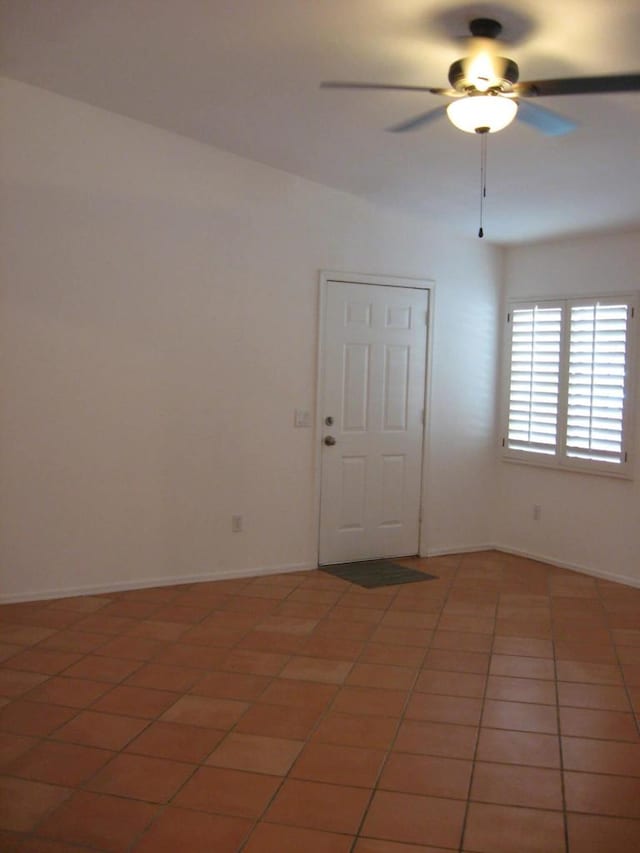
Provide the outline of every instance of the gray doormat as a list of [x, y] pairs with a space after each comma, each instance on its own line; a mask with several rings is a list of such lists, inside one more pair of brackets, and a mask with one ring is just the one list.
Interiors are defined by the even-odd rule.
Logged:
[[366, 588], [374, 588], [436, 579], [436, 576], [397, 564], [387, 560], [372, 560], [333, 565], [319, 566], [319, 570]]

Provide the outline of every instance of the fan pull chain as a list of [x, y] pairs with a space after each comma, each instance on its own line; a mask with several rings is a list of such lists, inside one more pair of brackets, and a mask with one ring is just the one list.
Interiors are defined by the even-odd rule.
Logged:
[[487, 144], [488, 128], [479, 128], [475, 131], [480, 135], [481, 143], [480, 185], [480, 225], [478, 233], [478, 238], [483, 238], [484, 234], [483, 226], [484, 206], [484, 200], [486, 197], [486, 181], [487, 159]]

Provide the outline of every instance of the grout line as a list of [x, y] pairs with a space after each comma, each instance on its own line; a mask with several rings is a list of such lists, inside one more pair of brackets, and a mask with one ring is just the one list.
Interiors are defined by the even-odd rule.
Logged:
[[[74, 708], [67, 706], [59, 706], [75, 712], [69, 719], [45, 735], [22, 735], [34, 739], [34, 743], [25, 752], [20, 754], [16, 759], [29, 755], [38, 745], [48, 742], [54, 742], [61, 745], [67, 744], [71, 742], [56, 740], [55, 733], [79, 717], [85, 711], [97, 711], [93, 706], [111, 693], [117, 687], [122, 686], [139, 687], [134, 684], [127, 685], [126, 681], [131, 678], [143, 668], [150, 665], [177, 666], [173, 664], [163, 664], [158, 662], [157, 658], [174, 645], [184, 643], [183, 636], [191, 630], [216, 613], [229, 614], [235, 614], [241, 616], [249, 616], [248, 611], [227, 609], [227, 605], [234, 599], [255, 598], [275, 602], [271, 610], [267, 610], [262, 614], [258, 614], [257, 619], [250, 627], [244, 628], [229, 646], [212, 646], [205, 643], [195, 643], [199, 647], [218, 650], [222, 653], [221, 662], [206, 668], [198, 667], [183, 667], [183, 669], [193, 669], [193, 673], [199, 673], [193, 684], [184, 690], [170, 690], [160, 687], [140, 687], [144, 691], [155, 690], [165, 693], [175, 693], [177, 703], [183, 696], [195, 695], [192, 691], [210, 672], [219, 672], [231, 674], [255, 676], [259, 673], [245, 673], [222, 669], [225, 660], [235, 651], [245, 651], [239, 646], [248, 636], [256, 631], [262, 619], [266, 618], [271, 615], [277, 615], [277, 611], [286, 603], [295, 603], [301, 605], [319, 605], [323, 602], [303, 601], [291, 598], [306, 586], [310, 578], [310, 573], [305, 573], [303, 577], [295, 577], [296, 584], [282, 597], [260, 596], [251, 595], [251, 588], [260, 578], [247, 580], [237, 591], [229, 592], [222, 602], [218, 602], [207, 610], [196, 622], [185, 623], [171, 622], [167, 624], [182, 625], [184, 630], [172, 640], [162, 640], [151, 637], [141, 639], [149, 639], [160, 644], [150, 657], [143, 660], [127, 658], [120, 658], [115, 655], [109, 655], [112, 659], [127, 661], [132, 664], [136, 664], [135, 668], [118, 681], [114, 682], [98, 681], [107, 688], [102, 695], [95, 698], [89, 705], [79, 708]], [[442, 628], [441, 626], [447, 605], [455, 600], [456, 592], [461, 588], [459, 583], [461, 571], [464, 567], [465, 559], [471, 560], [478, 555], [461, 555], [457, 558], [457, 562], [450, 575], [448, 566], [446, 578], [441, 579], [447, 584], [443, 591], [445, 597], [439, 597], [438, 610], [435, 621], [433, 629], [423, 629], [430, 631], [429, 639], [422, 648], [420, 663], [408, 667], [395, 663], [384, 664], [375, 662], [373, 666], [387, 666], [415, 671], [410, 685], [406, 690], [406, 695], [402, 710], [399, 715], [393, 715], [395, 722], [395, 733], [386, 750], [377, 750], [377, 747], [367, 747], [384, 753], [379, 765], [375, 780], [369, 786], [353, 786], [367, 791], [369, 795], [367, 804], [365, 808], [358, 828], [351, 844], [352, 853], [356, 846], [376, 793], [380, 790], [386, 790], [379, 787], [381, 776], [397, 741], [401, 725], [406, 719], [406, 714], [410, 701], [414, 695], [431, 695], [415, 689], [420, 674], [424, 669], [424, 665], [428, 655], [433, 648], [434, 638], [438, 631], [452, 631], [456, 633], [475, 633], [469, 630]], [[71, 679], [71, 678], [89, 681], [97, 680], [84, 676], [67, 675], [67, 671], [80, 662], [93, 656], [102, 657], [108, 656], [98, 654], [97, 650], [103, 648], [117, 638], [129, 638], [133, 640], [138, 639], [135, 634], [127, 633], [105, 634], [104, 642], [89, 650], [82, 652], [70, 652], [63, 649], [51, 649], [41, 645], [58, 634], [72, 633], [76, 631], [82, 633], [82, 629], [76, 626], [85, 620], [94, 616], [99, 616], [104, 607], [90, 612], [80, 612], [72, 609], [63, 611], [67, 613], [74, 613], [79, 616], [75, 621], [63, 627], [51, 630], [52, 634], [36, 643], [23, 647], [16, 655], [20, 654], [24, 651], [31, 650], [55, 654], [70, 654], [79, 656], [77, 661], [57, 673], [33, 673], [44, 676], [44, 680], [38, 685], [15, 697], [7, 697], [10, 704], [15, 701], [23, 701], [46, 708], [51, 706], [58, 707], [57, 703], [47, 702], [36, 702], [27, 698], [29, 693], [45, 685], [54, 678]], [[560, 725], [560, 715], [561, 707], [576, 707], [581, 710], [608, 713], [616, 709], [596, 708], [585, 708], [581, 706], [560, 706], [559, 688], [561, 683], [558, 678], [558, 663], [556, 643], [556, 632], [559, 626], [558, 622], [559, 616], [554, 616], [552, 588], [551, 583], [555, 575], [551, 566], [545, 577], [547, 590], [546, 598], [550, 609], [551, 625], [551, 644], [553, 652], [553, 661], [554, 679], [530, 679], [519, 676], [506, 676], [520, 681], [524, 684], [528, 681], [542, 681], [546, 683], [553, 683], [555, 688], [557, 731], [555, 735], [558, 742], [560, 761], [559, 773], [560, 773], [562, 796], [562, 809], [564, 824], [564, 834], [566, 849], [568, 850], [569, 841], [568, 837], [567, 810], [565, 783], [565, 769], [562, 742], [562, 731]], [[169, 806], [173, 804], [175, 798], [200, 769], [207, 766], [205, 762], [210, 756], [236, 728], [245, 715], [255, 704], [260, 702], [264, 693], [281, 675], [284, 669], [294, 656], [306, 656], [306, 652], [299, 648], [294, 652], [289, 651], [279, 653], [268, 650], [273, 654], [282, 654], [284, 661], [277, 673], [268, 675], [268, 680], [259, 696], [254, 699], [233, 701], [245, 701], [248, 706], [233, 726], [225, 730], [220, 741], [213, 750], [201, 760], [197, 762], [185, 762], [193, 766], [193, 770], [184, 780], [172, 795], [167, 803], [150, 803], [157, 809], [147, 826], [130, 841], [128, 849], [132, 849], [140, 840], [142, 836], [149, 832]], [[349, 672], [360, 663], [372, 663], [363, 659], [372, 643], [377, 642], [371, 638], [381, 626], [386, 614], [394, 610], [399, 598], [405, 587], [400, 585], [391, 596], [381, 596], [380, 604], [386, 602], [386, 606], [374, 609], [383, 611], [376, 622], [370, 622], [356, 623], [370, 626], [370, 630], [366, 638], [352, 641], [360, 644], [360, 649], [357, 655], [349, 659], [350, 667]], [[484, 675], [484, 687], [481, 699], [480, 717], [475, 727], [477, 731], [473, 754], [470, 760], [471, 768], [460, 837], [459, 852], [464, 848], [464, 838], [467, 827], [467, 820], [471, 803], [471, 794], [476, 766], [478, 759], [479, 742], [488, 698], [489, 672], [489, 667]], [[100, 746], [95, 747], [90, 744], [78, 744], [79, 746], [102, 750], [111, 753], [114, 758], [121, 755], [139, 755], [135, 753], [127, 753], [127, 748], [131, 743], [149, 729], [153, 725], [160, 720], [164, 713], [175, 704], [175, 702], [167, 708], [163, 710], [153, 718], [134, 718], [145, 724], [141, 730], [134, 735], [118, 749], [111, 749]], [[498, 605], [494, 606], [493, 625], [493, 630], [491, 634], [491, 643], [488, 655], [490, 663], [494, 650], [497, 636], [497, 624], [500, 599], [503, 594], [510, 594], [501, 592], [502, 586], [505, 581], [505, 573], [508, 566], [508, 559], [503, 555], [501, 560], [493, 559], [497, 569], [499, 568], [500, 577], [495, 582], [497, 586], [496, 594]], [[354, 589], [354, 585], [349, 584], [340, 589], [340, 593], [332, 603], [325, 602], [326, 606], [325, 613], [316, 620], [316, 625], [310, 634], [298, 637], [301, 641], [310, 639], [318, 626], [330, 623], [330, 615], [339, 607], [344, 606], [344, 599], [351, 596], [359, 590]], [[629, 686], [626, 681], [620, 660], [618, 648], [614, 641], [613, 630], [610, 623], [610, 615], [605, 606], [603, 594], [596, 580], [597, 597], [600, 607], [604, 611], [605, 622], [610, 640], [616, 656], [617, 668], [622, 677], [622, 686], [624, 690], [632, 712], [633, 708], [629, 691]], [[301, 739], [303, 744], [301, 752], [312, 742], [315, 734], [322, 723], [330, 713], [345, 713], [349, 716], [350, 712], [337, 712], [333, 710], [337, 697], [342, 689], [347, 686], [346, 681], [348, 673], [340, 684], [332, 684], [336, 689], [334, 695], [327, 702], [323, 711], [319, 714], [318, 719], [305, 738]], [[175, 595], [169, 599], [160, 603], [144, 617], [113, 617], [117, 618], [125, 618], [133, 622], [139, 623], [159, 621], [167, 621], [154, 619], [154, 615], [166, 607], [181, 606], [177, 600], [183, 595], [187, 593], [196, 585], [192, 584], [176, 590]], [[249, 842], [255, 830], [286, 782], [291, 778], [290, 774], [297, 758], [283, 777], [260, 815], [254, 820], [251, 828], [242, 842], [239, 849], [244, 849]], [[88, 776], [77, 786], [68, 786], [56, 783], [42, 783], [57, 787], [68, 788], [70, 792], [69, 798], [51, 808], [54, 810], [62, 806], [78, 791], [88, 790], [88, 786], [93, 778], [103, 770], [108, 765], [108, 761]], [[588, 771], [571, 771], [589, 776], [595, 775], [628, 780], [636, 777], [611, 773], [592, 772]], [[37, 828], [50, 815], [51, 809], [46, 814], [40, 817], [29, 833], [19, 835], [22, 840], [36, 837]], [[595, 738], [591, 736], [567, 735], [567, 737], [578, 737], [598, 743], [631, 743], [631, 741], [621, 741], [608, 738]], [[515, 731], [529, 733], [536, 735], [554, 736], [554, 733], [538, 732], [519, 729], [502, 729], [493, 726], [485, 728], [493, 730]], [[525, 702], [515, 699], [498, 700], [507, 703], [542, 705], [549, 708], [554, 707], [549, 704], [537, 702]], [[327, 682], [315, 681], [307, 681], [303, 679], [287, 679], [292, 683], [323, 685], [327, 685]], [[538, 811], [560, 811], [560, 809], [527, 805], [520, 807]], [[108, 600], [113, 603], [119, 600], [126, 601], [128, 590], [121, 595], [108, 596]], [[580, 813], [594, 816], [601, 815], [610, 818], [615, 816], [594, 810], [587, 812], [576, 810]], [[90, 792], [113, 797], [119, 797], [120, 799], [138, 801], [125, 795], [109, 794], [105, 792]], [[538, 765], [511, 764], [506, 762], [494, 762], [503, 766], [519, 767], [538, 766]], [[116, 711], [98, 711], [102, 714], [118, 716], [132, 716]], [[620, 686], [586, 682], [568, 682], [566, 683], [587, 684], [591, 686]], [[462, 654], [469, 653], [462, 649], [442, 649], [453, 654]], [[182, 763], [177, 759], [170, 759], [159, 756], [147, 756], [151, 758], [158, 758], [164, 761]], [[40, 626], [24, 623], [16, 623], [16, 627], [31, 627], [35, 628]], [[507, 655], [507, 657], [522, 657], [535, 659], [536, 655]], [[42, 604], [40, 609], [58, 610], [47, 604]], [[333, 785], [343, 787], [339, 781], [323, 783], [321, 784]], [[322, 655], [313, 654], [308, 656], [321, 660], [326, 659]], [[468, 728], [469, 726], [463, 723], [453, 723], [449, 722], [448, 725], [460, 725]], [[245, 770], [245, 771], [235, 768], [239, 772], [254, 773], [258, 771]], [[637, 727], [639, 723], [638, 716], [634, 712], [634, 719]], [[449, 800], [458, 798], [444, 797], [434, 797], [438, 799]], [[365, 685], [351, 685], [368, 689], [375, 689]], [[338, 834], [351, 837], [351, 833], [338, 832]], [[565, 598], [574, 598], [575, 596], [566, 595], [556, 597]], [[12, 778], [24, 779], [23, 777], [7, 774]], [[494, 579], [486, 577], [486, 580], [494, 584]], [[299, 781], [321, 782], [321, 780], [301, 780]], [[84, 633], [100, 634], [101, 632], [89, 631]], [[366, 596], [368, 591], [362, 590], [360, 594]], [[259, 651], [252, 649], [246, 649], [249, 653]], [[443, 693], [434, 695], [450, 696], [451, 694]], [[485, 800], [474, 800], [474, 802], [485, 803]], [[419, 608], [410, 612], [421, 613]], [[294, 576], [289, 574], [288, 578], [294, 581]], [[346, 641], [350, 641], [350, 637], [341, 637]], [[595, 598], [588, 598], [587, 601], [594, 602]], [[38, 782], [38, 780], [25, 779], [30, 782]], [[5, 663], [11, 660], [13, 656], [6, 659]], [[396, 688], [379, 688], [383, 689], [396, 690]], [[208, 730], [213, 730], [210, 726], [205, 726]], [[203, 812], [208, 815], [216, 812]], [[199, 808], [190, 810], [200, 812]], [[276, 590], [280, 584], [274, 584]], [[399, 627], [390, 624], [390, 628]], [[375, 600], [375, 595], [371, 595], [372, 600]], [[289, 826], [297, 826], [294, 824], [285, 824]], [[393, 647], [395, 644], [385, 644]], [[330, 593], [333, 589], [325, 590]], [[183, 605], [197, 607], [197, 605]], [[594, 662], [584, 661], [588, 664]], [[19, 732], [14, 733], [20, 737]], [[7, 667], [7, 671], [13, 671]], [[461, 616], [466, 619], [465, 614]], [[463, 670], [453, 672], [464, 672]], [[275, 703], [264, 703], [272, 705]], [[336, 831], [326, 829], [325, 831]], [[403, 611], [398, 607], [399, 612]], [[217, 814], [224, 814], [222, 811]], [[298, 636], [293, 633], [293, 637]], [[110, 606], [106, 603], [105, 607]], [[406, 688], [397, 688], [403, 690]], [[265, 774], [270, 776], [274, 774]], [[350, 605], [356, 607], [358, 605]]]
[[[485, 679], [485, 683], [481, 700], [481, 706], [480, 715], [477, 725], [477, 732], [473, 755], [471, 759], [471, 768], [461, 832], [459, 850], [462, 853], [464, 847], [467, 828], [467, 824], [471, 803], [471, 799], [480, 739], [481, 734], [488, 689], [493, 648], [495, 644], [496, 630], [501, 593], [498, 590], [494, 619], [494, 628], [491, 638], [491, 643], [489, 653], [489, 659]], [[502, 567], [500, 581], [504, 576], [504, 567]]]

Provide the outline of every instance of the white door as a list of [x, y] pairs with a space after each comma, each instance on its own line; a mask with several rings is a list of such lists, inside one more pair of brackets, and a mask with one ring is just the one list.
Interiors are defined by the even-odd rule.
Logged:
[[328, 281], [326, 287], [323, 347], [323, 387], [321, 391], [322, 443], [321, 507], [319, 561], [320, 565], [387, 557], [412, 555], [418, 553], [425, 387], [428, 292], [419, 289]]

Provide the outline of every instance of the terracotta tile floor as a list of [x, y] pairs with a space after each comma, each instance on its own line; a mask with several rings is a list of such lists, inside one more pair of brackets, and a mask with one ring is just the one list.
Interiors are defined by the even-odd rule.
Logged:
[[0, 606], [0, 850], [51, 853], [102, 851], [148, 853], [440, 853], [631, 853], [640, 849], [640, 591], [508, 555], [491, 552], [402, 562], [439, 576], [424, 583], [365, 590], [318, 571]]

